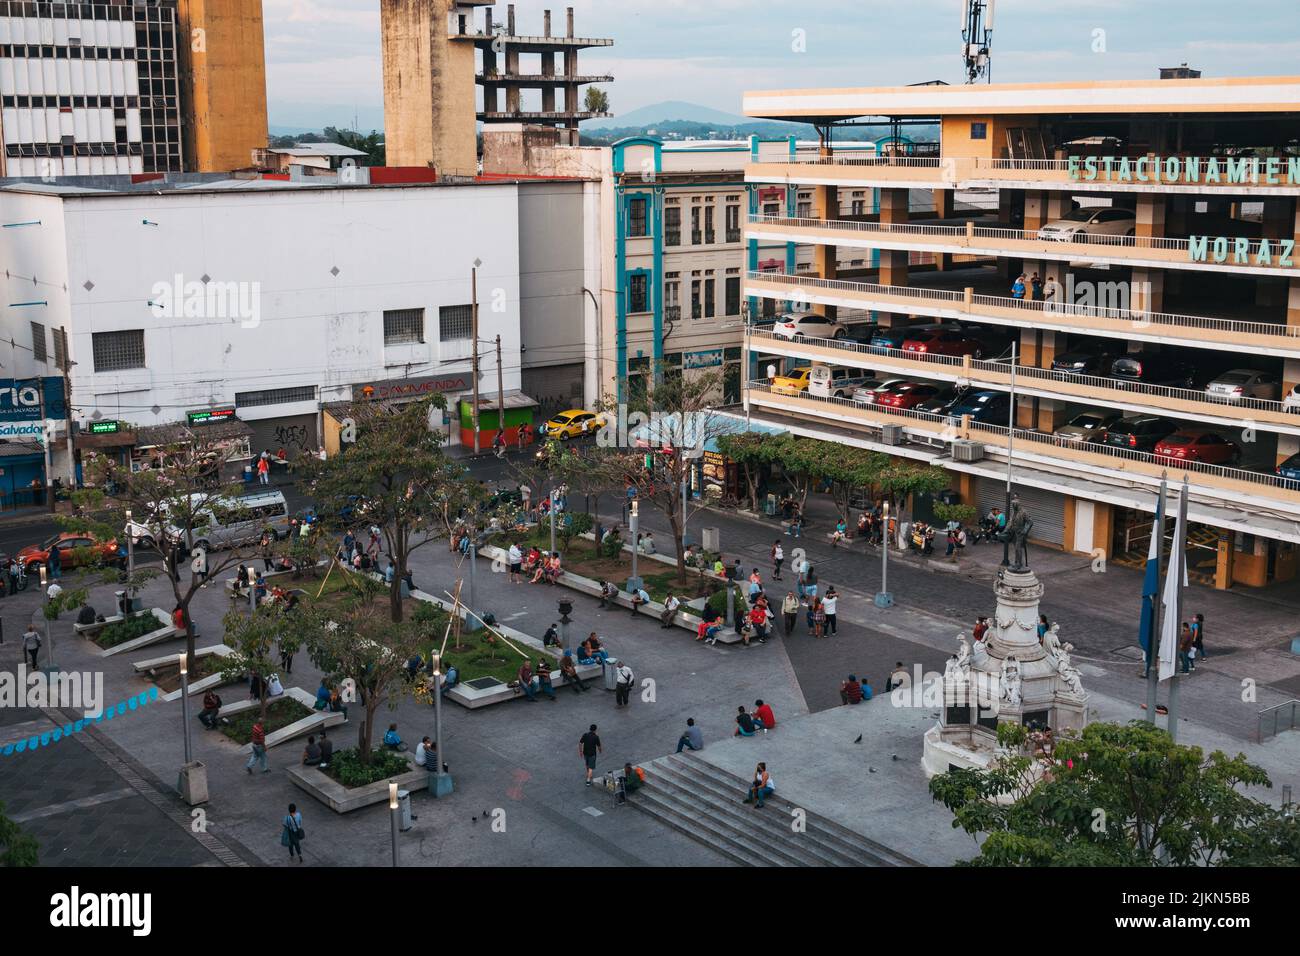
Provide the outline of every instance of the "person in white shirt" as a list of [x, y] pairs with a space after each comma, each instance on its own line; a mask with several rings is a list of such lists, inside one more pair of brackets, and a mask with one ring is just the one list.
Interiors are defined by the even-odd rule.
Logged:
[[837, 633], [836, 615], [838, 595], [833, 587], [829, 587], [823, 601], [823, 607], [826, 617], [827, 635]]
[[616, 706], [628, 706], [630, 693], [635, 678], [632, 669], [618, 659], [615, 663], [616, 671]]
[[661, 628], [667, 629], [671, 627], [681, 603], [679, 599], [674, 595], [670, 593], [665, 601], [664, 610], [661, 616]]
[[511, 583], [522, 583], [521, 572], [522, 561], [523, 559], [522, 552], [516, 543], [512, 543], [508, 551], [507, 559], [509, 574], [509, 579]]
[[[436, 751], [432, 744], [430, 737], [425, 736], [417, 746], [415, 753], [415, 764], [422, 767], [428, 766], [429, 758], [435, 755]], [[436, 768], [436, 761], [434, 765]]]

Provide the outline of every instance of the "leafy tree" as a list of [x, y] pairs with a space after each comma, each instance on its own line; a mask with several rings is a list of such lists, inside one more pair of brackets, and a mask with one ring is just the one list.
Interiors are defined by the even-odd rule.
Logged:
[[954, 813], [953, 825], [972, 835], [986, 834], [979, 855], [966, 864], [985, 866], [1183, 866], [1268, 864], [1297, 865], [1300, 843], [1295, 820], [1238, 790], [1242, 786], [1272, 786], [1263, 769], [1248, 762], [1242, 753], [1232, 758], [1217, 750], [1206, 757], [1199, 747], [1176, 744], [1165, 731], [1138, 720], [1128, 724], [1092, 723], [1079, 734], [1060, 736], [1048, 752], [1034, 750], [1025, 727], [1003, 723], [997, 730], [1002, 753], [987, 770], [959, 769], [932, 778], [931, 794]]
[[759, 511], [759, 488], [764, 469], [771, 459], [772, 450], [778, 445], [774, 436], [769, 433], [753, 432], [744, 432], [719, 436], [717, 442], [719, 453], [739, 467], [744, 478], [750, 503], [750, 510]]
[[383, 134], [373, 130], [368, 134], [347, 130], [341, 130], [332, 126], [328, 126], [324, 129], [323, 140], [367, 153], [363, 166], [385, 166], [385, 143]]
[[[223, 659], [221, 673], [225, 681], [236, 681], [249, 672], [261, 676], [260, 715], [264, 720], [267, 714], [268, 701], [266, 679], [280, 668], [279, 653], [295, 654], [304, 642], [304, 620], [299, 608], [289, 610], [283, 605], [264, 603], [251, 615], [246, 615], [240, 610], [230, 610], [223, 619], [224, 631], [223, 643], [232, 649], [232, 653]], [[369, 579], [360, 579], [372, 584]]]
[[977, 513], [975, 506], [967, 504], [946, 504], [941, 502], [934, 505], [934, 513], [936, 520], [945, 523], [954, 520], [964, 525], [969, 525], [975, 521]]
[[860, 489], [872, 489], [892, 470], [888, 454], [847, 446], [836, 446], [831, 443], [823, 442], [819, 477], [830, 481], [830, 493], [840, 518], [848, 524], [850, 517], [850, 507], [855, 493]]
[[608, 113], [610, 109], [610, 101], [607, 93], [596, 86], [588, 86], [585, 93], [584, 105], [587, 112], [600, 113]]
[[445, 397], [438, 395], [391, 410], [374, 403], [355, 403], [349, 411], [355, 441], [345, 444], [343, 452], [324, 461], [306, 457], [302, 466], [302, 489], [313, 496], [325, 524], [334, 531], [355, 525], [378, 527], [396, 572], [389, 588], [390, 616], [395, 623], [404, 619], [400, 585], [408, 570], [411, 554], [435, 539], [435, 532], [450, 528], [455, 518], [484, 498], [482, 486], [466, 477], [464, 467], [440, 451], [441, 433], [428, 427], [430, 408], [445, 408]]
[[[154, 467], [134, 471], [106, 458], [98, 458], [88, 467], [93, 486], [72, 494], [77, 513], [62, 520], [66, 527], [108, 541], [126, 533], [128, 511], [133, 522], [148, 529], [164, 555], [163, 567], [138, 569], [129, 584], [135, 589], [162, 572], [172, 588], [174, 601], [184, 615], [188, 666], [194, 667], [195, 634], [188, 607], [206, 580], [220, 578], [224, 570], [249, 560], [257, 551], [257, 541], [220, 551], [212, 551], [205, 536], [213, 518], [226, 519], [233, 517], [244, 489], [240, 481], [220, 481], [218, 473], [226, 452], [203, 436], [198, 428], [192, 442], [168, 445], [155, 452]], [[195, 568], [206, 568], [205, 576]], [[182, 566], [189, 559], [189, 569]]]
[[35, 839], [21, 830], [21, 828], [4, 814], [4, 805], [0, 802], [0, 865], [7, 867], [35, 867], [38, 863], [38, 845]]

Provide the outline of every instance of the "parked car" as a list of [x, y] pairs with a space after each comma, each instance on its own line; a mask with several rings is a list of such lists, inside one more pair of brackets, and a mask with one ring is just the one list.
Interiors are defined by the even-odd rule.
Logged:
[[911, 352], [955, 356], [968, 355], [979, 359], [984, 353], [984, 346], [982, 342], [967, 335], [958, 329], [942, 328], [917, 332], [903, 341], [903, 351]]
[[888, 349], [901, 349], [907, 339], [914, 337], [917, 333], [948, 327], [940, 323], [930, 323], [901, 327], [876, 329], [870, 340], [871, 351], [876, 352]]
[[1284, 411], [1293, 412], [1300, 412], [1300, 383], [1297, 383], [1287, 392], [1282, 401]]
[[599, 430], [604, 422], [604, 418], [600, 413], [579, 409], [569, 409], [558, 413], [543, 423], [540, 429], [541, 435], [548, 438], [556, 438], [563, 441]]
[[109, 562], [117, 560], [118, 543], [115, 539], [102, 543], [91, 535], [64, 532], [53, 536], [40, 545], [32, 545], [22, 548], [16, 558], [29, 574], [38, 573], [40, 567], [48, 564], [50, 552], [56, 549], [60, 552], [60, 566], [64, 568], [81, 566], [102, 561]]
[[1300, 452], [1292, 455], [1276, 466], [1275, 471], [1278, 476], [1288, 480], [1300, 482]]
[[921, 402], [937, 397], [943, 390], [942, 386], [922, 382], [904, 381], [887, 390], [880, 393], [876, 401], [876, 405], [897, 409], [915, 409]]
[[771, 387], [774, 392], [789, 394], [800, 394], [807, 390], [812, 369], [812, 365], [796, 367], [782, 374], [776, 375], [772, 380]]
[[1081, 207], [1070, 212], [1058, 219], [1043, 225], [1037, 232], [1037, 239], [1067, 242], [1086, 242], [1095, 237], [1121, 237], [1134, 235], [1136, 218], [1133, 210], [1105, 207]]
[[1053, 433], [1058, 439], [1075, 442], [1094, 443], [1103, 441], [1106, 430], [1123, 419], [1123, 412], [1107, 410], [1089, 410], [1078, 414], [1065, 424], [1056, 429]]
[[1085, 347], [1068, 351], [1057, 355], [1052, 364], [1053, 371], [1076, 375], [1110, 376], [1115, 360], [1121, 356], [1113, 351]]
[[1110, 375], [1121, 383], [1129, 382], [1176, 387], [1190, 387], [1193, 383], [1195, 372], [1191, 366], [1170, 353], [1141, 351], [1122, 356], [1113, 362]]
[[969, 415], [972, 421], [993, 424], [1006, 424], [1010, 413], [1010, 396], [1006, 393], [989, 390], [969, 391], [951, 405], [946, 411], [949, 416], [956, 419]]
[[1178, 424], [1170, 419], [1149, 415], [1138, 415], [1121, 419], [1106, 430], [1103, 443], [1107, 445], [1141, 451], [1151, 451], [1159, 441], [1179, 430]]
[[1238, 445], [1216, 433], [1207, 431], [1187, 429], [1174, 433], [1156, 443], [1154, 450], [1156, 457], [1163, 462], [1172, 463], [1188, 461], [1220, 465], [1234, 465], [1239, 462], [1241, 452]]
[[860, 404], [876, 404], [882, 395], [898, 385], [905, 384], [908, 380], [897, 378], [885, 379], [887, 380], [872, 379], [865, 382], [855, 388], [851, 396], [853, 401]]
[[847, 328], [838, 322], [818, 313], [789, 313], [777, 318], [772, 330], [774, 334], [791, 339], [808, 337], [840, 339], [845, 338], [848, 334]]
[[915, 406], [915, 410], [932, 414], [943, 414], [953, 404], [958, 401], [969, 390], [969, 386], [945, 385], [939, 387], [939, 391], [931, 397], [921, 401]]
[[1213, 400], [1233, 402], [1246, 398], [1277, 400], [1280, 385], [1276, 377], [1270, 373], [1246, 369], [1232, 369], [1217, 376], [1206, 385], [1205, 390], [1207, 397]]

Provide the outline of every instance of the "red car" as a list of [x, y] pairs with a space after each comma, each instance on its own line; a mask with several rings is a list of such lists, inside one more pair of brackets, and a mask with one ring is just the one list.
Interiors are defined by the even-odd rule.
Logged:
[[60, 567], [65, 568], [78, 566], [84, 563], [99, 561], [110, 562], [116, 560], [118, 547], [115, 539], [103, 544], [89, 535], [64, 532], [49, 539], [41, 545], [28, 546], [18, 552], [17, 559], [30, 573], [35, 573], [38, 568], [48, 562], [50, 551], [57, 547], [60, 553]]
[[984, 346], [980, 342], [969, 337], [960, 331], [951, 329], [936, 329], [919, 332], [914, 336], [905, 340], [902, 347], [904, 351], [955, 356], [969, 355], [976, 358], [982, 355]]
[[908, 409], [914, 408], [919, 404], [929, 400], [940, 394], [943, 387], [919, 382], [903, 382], [878, 395], [875, 404], [891, 408]]
[[1182, 430], [1162, 439], [1155, 445], [1154, 454], [1162, 463], [1175, 464], [1188, 461], [1219, 465], [1234, 465], [1240, 460], [1240, 448], [1234, 443], [1213, 432], [1194, 430]]

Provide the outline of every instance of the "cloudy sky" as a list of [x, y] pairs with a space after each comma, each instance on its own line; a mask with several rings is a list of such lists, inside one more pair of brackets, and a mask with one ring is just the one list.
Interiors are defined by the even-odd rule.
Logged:
[[[585, 52], [584, 62], [616, 77], [609, 91], [615, 114], [665, 100], [683, 100], [738, 114], [745, 89], [902, 84], [933, 79], [961, 82], [960, 23], [963, 0], [568, 0], [517, 0], [519, 31], [541, 33], [542, 9], [553, 8], [556, 32], [563, 30], [563, 7], [575, 7], [579, 35], [613, 37], [615, 47]], [[1208, 76], [1291, 74], [1300, 58], [1300, 33], [1294, 0], [996, 0], [993, 79], [1006, 82], [1049, 79], [1142, 77], [1154, 75], [1157, 67], [1187, 62]], [[379, 0], [264, 0], [270, 117], [272, 125], [318, 128], [326, 124], [382, 128]], [[504, 19], [505, 3], [497, 4], [496, 17]]]

